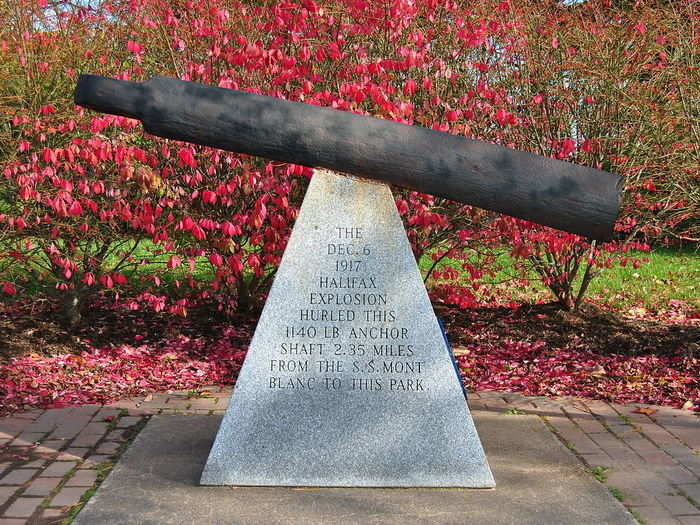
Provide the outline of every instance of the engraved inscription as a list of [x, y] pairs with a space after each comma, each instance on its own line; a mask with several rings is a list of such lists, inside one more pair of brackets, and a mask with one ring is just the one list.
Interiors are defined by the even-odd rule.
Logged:
[[303, 392], [326, 391], [386, 393], [424, 392], [429, 390], [424, 378], [427, 364], [421, 357], [422, 349], [413, 342], [409, 319], [400, 319], [392, 304], [393, 300], [380, 276], [376, 275], [376, 253], [382, 248], [372, 243], [371, 233], [361, 226], [351, 225], [335, 225], [327, 228], [325, 240], [316, 248], [323, 261], [320, 273], [309, 278], [308, 290], [301, 304], [290, 310], [287, 324], [283, 325], [280, 344], [272, 353], [269, 368], [268, 388], [273, 389]]

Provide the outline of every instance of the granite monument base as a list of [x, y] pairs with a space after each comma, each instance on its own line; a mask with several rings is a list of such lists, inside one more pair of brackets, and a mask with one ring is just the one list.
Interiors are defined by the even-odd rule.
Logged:
[[495, 483], [467, 405], [461, 382], [426, 290], [389, 186], [322, 170], [315, 170], [253, 337], [226, 412], [200, 480], [202, 485], [223, 486], [355, 487], [440, 487], [491, 488]]
[[363, 524], [558, 525], [635, 525], [634, 519], [550, 432], [535, 416], [515, 416], [477, 410], [472, 413], [478, 426], [498, 485], [498, 489], [334, 488], [299, 489], [283, 487], [222, 487], [200, 486], [199, 480], [213, 440], [221, 421], [220, 416], [155, 416], [139, 435], [76, 519], [75, 525], [168, 525]]

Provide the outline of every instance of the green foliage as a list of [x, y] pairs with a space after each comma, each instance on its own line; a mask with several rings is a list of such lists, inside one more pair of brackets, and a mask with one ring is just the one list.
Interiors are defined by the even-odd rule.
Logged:
[[607, 472], [610, 468], [603, 466], [597, 466], [590, 469], [589, 470], [594, 477], [600, 482], [603, 483], [607, 481]]
[[[651, 307], [666, 307], [671, 300], [684, 301], [700, 309], [700, 257], [694, 249], [657, 248], [649, 252], [633, 252], [629, 254], [632, 259], [649, 259], [637, 269], [630, 264], [606, 269], [590, 286], [589, 295], [600, 301], [621, 309], [627, 309], [641, 304]], [[547, 298], [548, 291], [534, 272], [523, 271], [505, 248], [495, 252], [494, 265], [495, 273], [482, 279], [483, 287], [481, 293], [487, 295], [496, 292], [501, 300], [524, 301], [532, 302]], [[432, 265], [432, 261], [429, 255], [424, 255], [418, 263], [424, 277]], [[440, 262], [439, 268], [446, 265], [459, 269], [462, 261], [446, 258]], [[482, 256], [477, 253], [471, 253], [468, 258], [469, 262], [477, 267], [480, 263]], [[468, 274], [462, 270], [462, 284], [470, 283]], [[432, 284], [429, 279], [427, 284]]]
[[624, 499], [624, 495], [621, 490], [618, 489], [614, 487], [608, 487], [609, 492], [619, 501], [622, 502]]
[[636, 256], [648, 258], [649, 262], [636, 269], [630, 265], [603, 272], [599, 278], [591, 284], [591, 294], [602, 298], [616, 307], [621, 308], [640, 302], [647, 305], [663, 305], [672, 300], [679, 300], [694, 304], [700, 309], [700, 256], [695, 249], [683, 249], [657, 248], [648, 253], [640, 253]]

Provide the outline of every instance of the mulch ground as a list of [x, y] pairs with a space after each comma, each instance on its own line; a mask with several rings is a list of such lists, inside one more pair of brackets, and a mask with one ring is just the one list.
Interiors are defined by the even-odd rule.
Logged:
[[[622, 313], [589, 303], [576, 313], [562, 311], [554, 304], [543, 304], [458, 310], [439, 306], [435, 309], [445, 324], [466, 384], [473, 389], [493, 389], [552, 396], [573, 395], [617, 402], [641, 402], [700, 410], [700, 319], [659, 317], [652, 312], [641, 311]], [[233, 382], [243, 360], [256, 322], [255, 316], [224, 317], [208, 305], [190, 309], [186, 318], [145, 310], [130, 310], [125, 304], [100, 304], [87, 310], [82, 327], [70, 333], [62, 326], [59, 314], [47, 304], [16, 304], [0, 306], [0, 405], [5, 413], [29, 408], [109, 401], [147, 391], [192, 388], [207, 384]]]
[[578, 312], [563, 311], [556, 303], [524, 305], [517, 308], [503, 307], [488, 307], [465, 310], [444, 310], [441, 316], [449, 328], [452, 345], [464, 345], [481, 343], [490, 338], [494, 340], [512, 339], [525, 342], [542, 341], [551, 347], [586, 348], [602, 355], [624, 354], [630, 356], [638, 356], [648, 354], [671, 357], [684, 355], [700, 357], [700, 323], [695, 320], [686, 320], [685, 325], [660, 321], [650, 312], [643, 318], [624, 316], [614, 310], [603, 308], [592, 303], [585, 303]]

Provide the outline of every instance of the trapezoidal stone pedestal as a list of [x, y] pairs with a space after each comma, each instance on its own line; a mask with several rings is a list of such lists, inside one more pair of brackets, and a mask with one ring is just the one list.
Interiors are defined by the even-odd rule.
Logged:
[[256, 330], [230, 402], [201, 477], [202, 485], [353, 487], [459, 487], [490, 488], [495, 484], [460, 384], [388, 186], [317, 169], [313, 177]]

